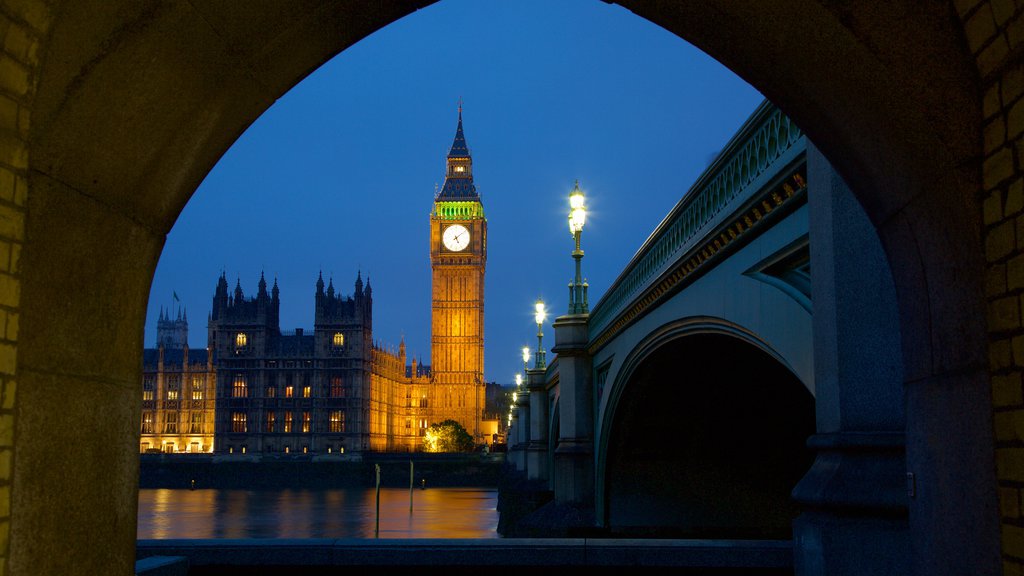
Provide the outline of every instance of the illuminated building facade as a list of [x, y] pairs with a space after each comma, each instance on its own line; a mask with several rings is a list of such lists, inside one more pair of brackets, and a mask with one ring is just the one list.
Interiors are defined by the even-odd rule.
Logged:
[[406, 393], [413, 387], [406, 375], [404, 341], [396, 351], [372, 339], [372, 287], [358, 276], [351, 297], [336, 293], [332, 279], [325, 288], [322, 277], [317, 279], [315, 297], [315, 322], [312, 334], [298, 328], [293, 334], [282, 334], [279, 325], [280, 295], [276, 283], [268, 293], [266, 282], [261, 276], [256, 296], [246, 299], [239, 282], [230, 296], [224, 275], [218, 281], [209, 322], [208, 340], [218, 378], [215, 429], [215, 451], [219, 453], [244, 453], [277, 454], [302, 453], [327, 454], [360, 451], [415, 451], [420, 445], [415, 428], [405, 423], [412, 418], [411, 402], [406, 402]]
[[490, 440], [481, 423], [485, 403], [484, 362], [484, 284], [487, 244], [487, 225], [480, 197], [473, 182], [472, 159], [464, 136], [461, 105], [456, 134], [447, 159], [444, 185], [435, 197], [430, 219], [430, 254], [432, 274], [432, 325], [431, 340], [432, 396], [434, 420], [439, 422], [448, 419], [456, 420], [479, 442]]
[[223, 273], [218, 280], [209, 317], [207, 349], [190, 355], [187, 345], [187, 319], [183, 314], [173, 320], [162, 312], [158, 325], [158, 348], [146, 350], [141, 451], [230, 453], [235, 454], [334, 454], [367, 451], [419, 451], [428, 426], [450, 419], [460, 422], [479, 444], [495, 441], [500, 414], [485, 414], [486, 392], [483, 369], [483, 310], [487, 223], [472, 178], [472, 160], [463, 134], [461, 106], [456, 135], [448, 157], [445, 184], [435, 198], [430, 217], [430, 248], [432, 271], [432, 365], [407, 361], [404, 340], [397, 349], [372, 339], [373, 289], [358, 274], [351, 297], [336, 293], [332, 278], [325, 287], [322, 275], [316, 283], [313, 333], [298, 329], [286, 335], [280, 331], [280, 293], [276, 281], [270, 291], [262, 274], [254, 297], [246, 297], [239, 280], [231, 291]]
[[140, 452], [186, 452], [195, 453], [212, 452], [214, 443], [214, 426], [216, 375], [211, 359], [206, 350], [189, 350], [188, 345], [188, 328], [187, 315], [180, 309], [175, 319], [170, 312], [161, 310], [157, 325], [157, 348], [143, 350], [143, 377]]

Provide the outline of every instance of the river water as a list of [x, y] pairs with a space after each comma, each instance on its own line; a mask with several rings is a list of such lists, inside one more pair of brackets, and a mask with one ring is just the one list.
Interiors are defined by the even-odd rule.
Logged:
[[299, 490], [145, 489], [139, 490], [138, 539], [292, 538], [498, 538], [497, 490], [485, 488], [434, 488], [412, 490], [410, 511], [410, 490], [381, 487], [380, 492], [378, 525], [376, 489]]

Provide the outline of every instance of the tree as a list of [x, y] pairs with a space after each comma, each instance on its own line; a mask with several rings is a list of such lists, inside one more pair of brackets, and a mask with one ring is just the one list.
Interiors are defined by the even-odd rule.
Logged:
[[433, 424], [428, 427], [423, 440], [424, 450], [428, 452], [465, 452], [472, 451], [474, 447], [474, 442], [473, 438], [460, 423], [451, 419], [442, 422]]

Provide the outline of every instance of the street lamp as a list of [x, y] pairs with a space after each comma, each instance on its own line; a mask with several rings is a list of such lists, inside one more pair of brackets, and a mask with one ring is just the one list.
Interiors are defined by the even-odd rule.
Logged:
[[521, 350], [524, 367], [524, 373], [528, 368], [528, 364], [530, 357], [530, 350], [528, 346], [523, 346]]
[[522, 382], [522, 374], [518, 373], [515, 376], [516, 387], [517, 391], [520, 387]]
[[542, 329], [543, 322], [545, 321], [547, 314], [542, 298], [538, 298], [535, 304], [535, 319], [538, 329], [537, 338], [538, 336], [538, 345], [536, 355], [535, 369], [542, 369], [546, 367], [545, 354], [542, 345], [542, 338], [543, 334]]
[[570, 204], [570, 211], [568, 217], [569, 230], [574, 239], [575, 247], [572, 256], [575, 261], [575, 279], [569, 286], [569, 314], [589, 314], [589, 309], [587, 299], [588, 284], [581, 277], [581, 260], [584, 254], [580, 246], [580, 236], [585, 223], [586, 213], [584, 202], [584, 194], [580, 188], [577, 180], [569, 198]]

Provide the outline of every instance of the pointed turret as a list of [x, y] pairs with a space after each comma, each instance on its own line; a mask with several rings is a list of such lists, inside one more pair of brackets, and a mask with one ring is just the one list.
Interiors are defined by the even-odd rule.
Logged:
[[455, 137], [451, 148], [446, 160], [447, 165], [445, 181], [440, 193], [436, 193], [436, 200], [461, 201], [470, 201], [479, 199], [472, 177], [472, 160], [464, 134], [462, 119], [462, 107], [460, 103], [459, 107], [458, 122]]
[[357, 274], [357, 278], [355, 282], [355, 293], [356, 297], [363, 297], [363, 283], [361, 277], [361, 270]]
[[324, 289], [324, 283], [322, 279], [322, 271], [321, 271], [318, 277], [318, 279], [316, 285], [317, 292], [318, 294], [322, 294]]
[[271, 292], [272, 297], [272, 301], [276, 302], [279, 301], [279, 290], [276, 277], [275, 277], [273, 286]]
[[236, 287], [234, 291], [234, 301], [237, 303], [243, 301], [243, 292], [240, 283], [240, 278], [236, 280]]
[[327, 291], [327, 295], [329, 299], [333, 299], [335, 294], [335, 290], [333, 286], [333, 277], [330, 277], [328, 286]]
[[261, 270], [261, 275], [260, 279], [258, 283], [258, 297], [263, 298], [268, 296], [267, 289], [267, 283], [266, 283], [264, 274]]

